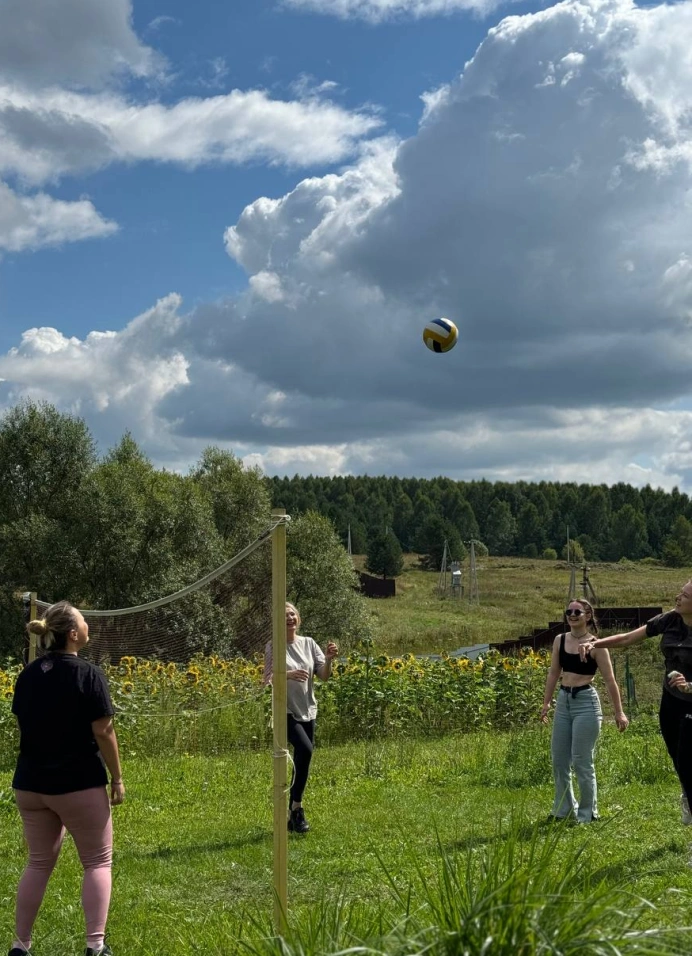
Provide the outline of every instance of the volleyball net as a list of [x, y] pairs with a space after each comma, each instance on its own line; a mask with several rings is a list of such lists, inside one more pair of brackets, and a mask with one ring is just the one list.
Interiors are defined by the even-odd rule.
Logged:
[[[137, 606], [117, 609], [80, 609], [89, 627], [89, 642], [80, 654], [105, 669], [116, 713], [118, 738], [123, 755], [136, 754], [138, 758], [199, 755], [221, 757], [241, 750], [266, 753], [273, 760], [273, 789], [267, 776], [267, 792], [272, 794], [274, 826], [273, 885], [275, 924], [279, 930], [285, 925], [287, 902], [287, 831], [289, 767], [286, 733], [286, 527], [289, 517], [277, 509], [268, 528], [238, 554], [196, 582], [172, 594]], [[274, 664], [271, 689], [263, 681], [265, 648], [271, 643]], [[42, 616], [50, 605], [32, 593], [27, 611], [30, 618]], [[41, 653], [33, 634], [27, 655], [30, 662]]]

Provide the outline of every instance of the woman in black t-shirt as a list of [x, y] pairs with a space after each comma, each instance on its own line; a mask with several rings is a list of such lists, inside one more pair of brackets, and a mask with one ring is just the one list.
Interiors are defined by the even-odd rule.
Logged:
[[[596, 671], [600, 670], [613, 706], [617, 728], [623, 732], [629, 723], [622, 709], [621, 700], [608, 652], [604, 650], [595, 652], [592, 659], [583, 660], [579, 653], [585, 642], [591, 644], [598, 629], [592, 605], [582, 598], [570, 601], [565, 613], [566, 630], [555, 638], [540, 719], [546, 723], [557, 681], [562, 679], [554, 716], [551, 747], [555, 792], [551, 816], [556, 819], [572, 817], [579, 823], [589, 823], [598, 818], [597, 785], [594, 762], [594, 753], [602, 722], [601, 704], [597, 691], [592, 685]], [[575, 798], [572, 785], [572, 768], [576, 774], [579, 790], [579, 802]]]
[[[51, 605], [43, 619], [30, 622], [27, 629], [38, 637], [45, 654], [27, 666], [17, 677], [12, 706], [20, 728], [20, 750], [12, 786], [24, 827], [30, 857], [17, 891], [16, 934], [9, 956], [22, 956], [30, 949], [32, 929], [67, 830], [72, 836], [84, 869], [82, 900], [86, 922], [87, 944], [86, 956], [110, 956], [111, 950], [104, 940], [111, 889], [112, 827], [110, 804], [122, 804], [125, 795], [112, 716], [114, 712], [105, 675], [97, 666], [79, 658], [78, 653], [88, 642], [88, 626], [82, 614], [67, 602]], [[111, 775], [109, 804], [106, 767]]]
[[[593, 648], [624, 647], [639, 643], [649, 637], [661, 635], [660, 648], [665, 661], [665, 671], [659, 715], [660, 730], [682, 787], [681, 802], [682, 824], [692, 825], [692, 814], [689, 807], [692, 796], [692, 581], [688, 581], [676, 597], [675, 609], [652, 618], [644, 625], [630, 632], [599, 639], [592, 644]], [[583, 653], [590, 653], [587, 647]]]

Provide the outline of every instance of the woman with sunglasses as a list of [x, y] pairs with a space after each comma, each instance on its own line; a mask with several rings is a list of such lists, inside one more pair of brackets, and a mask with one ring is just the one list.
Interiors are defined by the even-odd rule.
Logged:
[[644, 625], [632, 631], [598, 639], [580, 649], [583, 658], [600, 654], [605, 647], [627, 647], [644, 641], [647, 637], [660, 636], [660, 649], [665, 661], [665, 672], [659, 714], [660, 730], [681, 785], [681, 815], [683, 824], [692, 825], [690, 802], [692, 798], [692, 581], [688, 581], [677, 596], [674, 609], [654, 617]]
[[[589, 823], [597, 818], [597, 786], [594, 763], [594, 753], [602, 722], [600, 699], [592, 682], [598, 669], [603, 677], [613, 706], [617, 728], [622, 732], [628, 727], [628, 719], [622, 709], [621, 699], [608, 652], [603, 649], [592, 651], [588, 658], [583, 651], [586, 644], [592, 647], [598, 629], [592, 605], [583, 598], [569, 602], [565, 615], [569, 631], [555, 637], [540, 718], [546, 724], [554, 690], [560, 678], [561, 684], [554, 715], [551, 750], [555, 789], [555, 795], [551, 818], [560, 819], [575, 816], [577, 823]], [[579, 802], [576, 801], [572, 785], [572, 768], [575, 773], [579, 789]]]

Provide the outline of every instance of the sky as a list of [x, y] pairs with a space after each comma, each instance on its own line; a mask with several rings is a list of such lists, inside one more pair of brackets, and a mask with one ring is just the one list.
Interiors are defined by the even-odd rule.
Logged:
[[[25, 398], [44, 400], [85, 419], [104, 452], [128, 430], [157, 465], [185, 472], [209, 444], [225, 448], [269, 474], [356, 474], [649, 484], [692, 491], [692, 2], [638, 5], [626, 0], [570, 0], [554, 5], [470, 0], [121, 0], [3, 0], [0, 4], [0, 413]], [[423, 326], [440, 315], [457, 323], [460, 341], [450, 353], [434, 355], [422, 343]]]

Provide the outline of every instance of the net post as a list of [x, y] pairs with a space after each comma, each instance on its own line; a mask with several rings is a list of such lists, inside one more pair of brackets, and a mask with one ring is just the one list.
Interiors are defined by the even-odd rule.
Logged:
[[273, 509], [272, 514], [275, 524], [272, 533], [272, 660], [273, 668], [272, 687], [274, 814], [274, 855], [273, 866], [274, 906], [274, 925], [277, 935], [284, 936], [287, 928], [288, 876], [288, 841], [287, 830], [288, 808], [287, 696], [286, 679], [286, 514], [285, 509]]
[[[36, 659], [38, 650], [38, 635], [31, 633], [30, 635], [28, 657], [28, 663], [32, 663]], [[35, 620], [37, 617], [37, 592], [29, 592], [29, 621]]]

